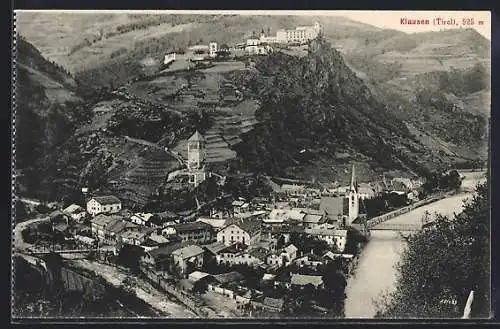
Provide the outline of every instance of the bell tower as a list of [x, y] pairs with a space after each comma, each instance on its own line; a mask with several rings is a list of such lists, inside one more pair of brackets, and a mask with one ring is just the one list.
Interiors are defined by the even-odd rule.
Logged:
[[353, 165], [352, 167], [351, 180], [348, 194], [347, 195], [349, 204], [348, 211], [348, 224], [352, 223], [359, 215], [359, 201], [358, 186], [355, 174], [355, 166]]
[[206, 155], [205, 141], [202, 135], [197, 131], [188, 139], [187, 145], [188, 147], [188, 158], [187, 165], [190, 178], [190, 183], [196, 186], [200, 183], [206, 179], [205, 165]]
[[206, 151], [205, 148], [205, 141], [202, 135], [197, 131], [188, 139], [188, 161], [187, 165], [189, 170], [195, 170], [204, 168], [205, 164]]

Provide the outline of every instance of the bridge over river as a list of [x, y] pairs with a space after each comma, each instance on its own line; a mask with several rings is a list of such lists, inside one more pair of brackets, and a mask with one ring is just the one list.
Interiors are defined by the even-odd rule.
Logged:
[[408, 232], [419, 231], [422, 229], [422, 225], [418, 224], [397, 224], [385, 223], [381, 223], [370, 229], [371, 232], [376, 231], [396, 231], [403, 232], [401, 231]]
[[[389, 219], [372, 227], [370, 239], [361, 254], [354, 275], [348, 279], [346, 290], [345, 314], [346, 318], [373, 318], [376, 311], [373, 300], [377, 298], [385, 291], [393, 289], [397, 273], [394, 267], [399, 260], [405, 244], [399, 231], [404, 230], [416, 229], [422, 226], [422, 218], [427, 213], [439, 213], [450, 216], [462, 210], [463, 200], [472, 196], [471, 192], [463, 192], [414, 209], [408, 212]], [[474, 172], [468, 177], [464, 181], [468, 191], [480, 181], [484, 181], [483, 177]]]

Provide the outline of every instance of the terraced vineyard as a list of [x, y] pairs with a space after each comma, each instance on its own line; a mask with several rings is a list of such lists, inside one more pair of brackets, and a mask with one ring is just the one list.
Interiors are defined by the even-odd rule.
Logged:
[[126, 172], [124, 176], [120, 179], [111, 183], [113, 189], [120, 198], [129, 202], [139, 204], [145, 204], [149, 196], [156, 193], [158, 188], [165, 182], [169, 172], [171, 172], [181, 167], [177, 160], [167, 153], [162, 150], [156, 149], [151, 147], [144, 150], [137, 160], [137, 165], [130, 170]]
[[[162, 104], [172, 110], [180, 112], [205, 111], [209, 115], [211, 123], [209, 128], [201, 132], [206, 139], [207, 155], [207, 162], [213, 164], [227, 161], [236, 158], [237, 154], [233, 149], [235, 145], [241, 142], [240, 135], [252, 130], [257, 121], [255, 117], [255, 112], [259, 106], [258, 102], [251, 100], [244, 100], [241, 96], [241, 91], [237, 90], [226, 78], [225, 74], [239, 70], [245, 70], [244, 63], [240, 62], [221, 62], [210, 68], [193, 72], [184, 71], [161, 76], [147, 81], [136, 82], [128, 87], [130, 93], [140, 98], [146, 98], [150, 101]], [[185, 161], [187, 158], [187, 147], [186, 140], [179, 140], [172, 151], [178, 153]]]
[[[211, 128], [202, 133], [206, 139], [207, 159], [207, 163], [219, 163], [236, 158], [237, 154], [233, 149], [235, 145], [241, 142], [240, 135], [252, 130], [254, 125], [258, 122], [255, 118], [255, 111], [259, 105], [255, 102], [251, 101], [244, 101], [236, 106], [234, 109], [228, 108], [218, 108], [212, 115], [214, 122]], [[178, 143], [174, 149], [177, 152], [185, 159], [187, 158], [187, 148], [186, 139]]]

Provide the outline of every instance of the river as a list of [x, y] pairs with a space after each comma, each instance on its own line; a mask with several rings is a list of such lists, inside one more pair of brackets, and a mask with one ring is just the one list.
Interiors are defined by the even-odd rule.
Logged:
[[[346, 288], [345, 315], [346, 318], [373, 318], [376, 311], [373, 301], [376, 298], [383, 292], [392, 290], [396, 279], [396, 274], [395, 265], [399, 261], [401, 253], [405, 247], [405, 243], [396, 231], [372, 231], [369, 241], [361, 253], [357, 267], [353, 276], [348, 279], [348, 283]], [[461, 211], [463, 203], [463, 200], [472, 196], [472, 192], [466, 192], [449, 197], [428, 205], [417, 208], [410, 212], [386, 221], [385, 223], [400, 224], [419, 224], [422, 217], [426, 211], [433, 213], [438, 212], [444, 215], [452, 215]], [[467, 186], [475, 185], [478, 181], [474, 180], [474, 182], [467, 181]]]

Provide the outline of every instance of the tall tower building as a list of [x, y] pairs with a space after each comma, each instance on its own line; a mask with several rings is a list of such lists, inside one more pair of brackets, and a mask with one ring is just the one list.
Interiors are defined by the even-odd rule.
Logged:
[[359, 215], [359, 201], [358, 184], [356, 179], [355, 170], [355, 166], [353, 165], [352, 169], [350, 187], [347, 195], [349, 204], [348, 209], [348, 216], [349, 226], [355, 218], [356, 219]]
[[202, 135], [197, 131], [188, 139], [188, 170], [195, 170], [204, 168], [205, 162], [206, 153], [205, 146], [205, 141]]
[[188, 160], [187, 165], [190, 178], [190, 183], [196, 186], [206, 179], [205, 165], [206, 155], [205, 141], [202, 135], [197, 131], [188, 139], [187, 147], [188, 145]]

